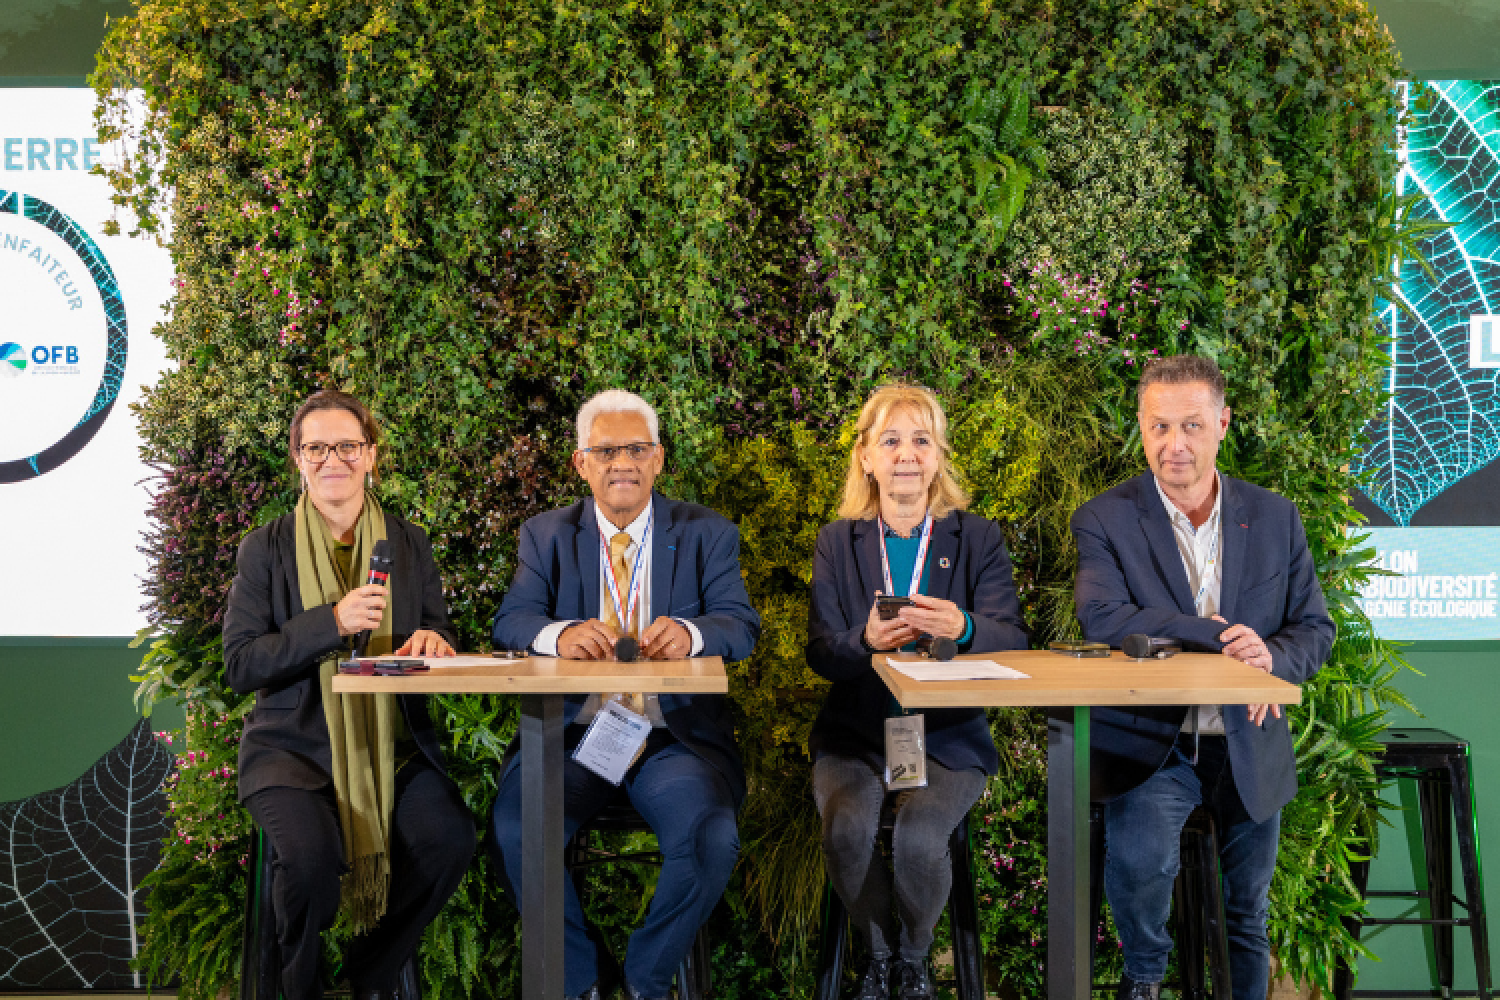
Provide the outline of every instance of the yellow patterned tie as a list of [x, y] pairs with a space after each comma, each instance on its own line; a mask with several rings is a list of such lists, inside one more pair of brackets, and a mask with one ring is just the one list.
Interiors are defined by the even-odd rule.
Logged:
[[[632, 543], [632, 537], [626, 532], [618, 532], [610, 540], [610, 555], [612, 568], [622, 603], [628, 604], [631, 579], [629, 567], [626, 560], [626, 551]], [[645, 700], [643, 694], [634, 692], [626, 693], [610, 692], [601, 694], [601, 701], [618, 700], [627, 708], [639, 715], [645, 715]], [[633, 621], [625, 627], [620, 623], [613, 600], [605, 602], [604, 622], [616, 628], [622, 636], [627, 635], [635, 636], [638, 631], [637, 621]]]

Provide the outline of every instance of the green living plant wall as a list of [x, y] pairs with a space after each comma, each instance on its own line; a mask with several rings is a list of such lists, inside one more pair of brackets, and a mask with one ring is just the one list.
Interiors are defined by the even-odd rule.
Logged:
[[[383, 421], [381, 500], [430, 532], [465, 646], [485, 648], [488, 622], [512, 575], [519, 524], [581, 494], [567, 466], [575, 407], [599, 388], [630, 386], [659, 407], [670, 458], [664, 491], [712, 504], [740, 522], [745, 577], [766, 624], [754, 657], [731, 668], [731, 691], [752, 788], [742, 819], [743, 862], [711, 927], [719, 997], [808, 996], [822, 874], [805, 739], [825, 686], [803, 658], [812, 541], [835, 509], [851, 419], [870, 388], [894, 377], [929, 385], [947, 401], [958, 462], [984, 515], [1004, 520], [1035, 640], [1072, 634], [1070, 514], [1082, 500], [1143, 468], [1131, 393], [1143, 357], [1201, 350], [1225, 366], [1235, 415], [1223, 466], [1298, 502], [1341, 635], [1332, 659], [1294, 714], [1303, 790], [1286, 812], [1271, 924], [1276, 953], [1292, 975], [1327, 987], [1337, 958], [1356, 951], [1339, 918], [1358, 909], [1346, 866], [1374, 843], [1379, 809], [1369, 759], [1398, 664], [1351, 603], [1367, 555], [1345, 531], [1356, 433], [1378, 409], [1385, 354], [1372, 307], [1407, 240], [1392, 190], [1397, 58], [1369, 8], [1353, 0], [1024, 0], [1001, 2], [621, 0], [148, 0], [111, 28], [95, 77], [105, 135], [127, 128], [127, 93], [142, 90], [148, 111], [138, 154], [110, 170], [124, 227], [171, 236], [179, 286], [161, 334], [175, 363], [137, 409], [148, 457], [162, 472], [147, 547], [155, 562], [141, 697], [180, 697], [191, 707], [190, 762], [172, 792], [178, 822], [153, 885], [140, 962], [160, 984], [179, 974], [185, 994], [206, 999], [234, 982], [248, 825], [232, 794], [236, 738], [248, 702], [225, 688], [218, 631], [239, 537], [290, 508], [296, 490], [285, 447], [288, 418], [308, 391], [340, 385], [372, 403]], [[997, 712], [992, 719], [1005, 763], [976, 813], [990, 980], [1026, 997], [1042, 994], [1045, 915], [1043, 739], [1035, 712]], [[421, 946], [431, 997], [512, 996], [518, 973], [515, 911], [482, 857]], [[516, 712], [507, 698], [437, 697], [454, 771], [477, 818], [484, 817]], [[651, 890], [649, 868], [590, 875], [588, 912], [617, 954]], [[328, 935], [329, 976], [337, 974], [341, 930]]]

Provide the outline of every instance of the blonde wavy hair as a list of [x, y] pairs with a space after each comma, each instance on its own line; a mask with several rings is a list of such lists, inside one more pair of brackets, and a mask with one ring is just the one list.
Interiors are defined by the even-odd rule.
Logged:
[[947, 434], [947, 418], [936, 395], [926, 388], [897, 382], [877, 389], [864, 405], [858, 418], [838, 517], [870, 520], [880, 512], [879, 485], [862, 471], [861, 462], [863, 453], [887, 427], [897, 409], [906, 409], [934, 436], [941, 453], [939, 468], [929, 488], [929, 510], [935, 521], [953, 511], [966, 509], [971, 499], [959, 482], [952, 460], [952, 450]]

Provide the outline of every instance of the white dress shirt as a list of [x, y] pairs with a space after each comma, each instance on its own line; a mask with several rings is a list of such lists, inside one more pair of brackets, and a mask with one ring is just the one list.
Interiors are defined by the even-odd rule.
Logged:
[[[640, 552], [652, 508], [651, 503], [624, 529], [616, 527], [591, 499], [596, 517], [607, 546], [608, 539], [622, 530], [632, 538], [624, 553], [625, 565], [633, 567], [642, 578], [634, 612], [636, 627], [633, 632], [639, 637], [650, 624], [652, 552], [650, 545]], [[558, 656], [558, 639], [564, 630], [581, 620], [565, 620], [551, 623], [542, 629], [532, 642], [532, 649], [541, 656]], [[687, 656], [696, 656], [702, 651], [704, 643], [700, 632], [692, 622], [684, 619], [674, 619], [684, 626], [690, 635], [692, 644]], [[646, 713], [656, 727], [665, 727], [657, 694], [646, 694]], [[598, 618], [603, 619], [603, 610], [612, 600], [601, 559], [599, 583]], [[586, 723], [592, 720], [597, 711], [600, 696], [590, 694], [574, 723]], [[628, 600], [629, 580], [620, 580], [622, 600]], [[635, 562], [638, 551], [641, 556], [639, 566]]]
[[[1222, 527], [1221, 523], [1222, 483], [1216, 470], [1215, 499], [1211, 514], [1201, 528], [1195, 529], [1187, 515], [1174, 505], [1156, 481], [1156, 487], [1171, 522], [1175, 539], [1188, 579], [1190, 589], [1196, 600], [1196, 614], [1208, 618], [1218, 613], [1222, 583]], [[1197, 710], [1198, 732], [1206, 734], [1221, 734], [1225, 732], [1221, 705], [1198, 705]], [[1182, 732], [1192, 731], [1191, 715], [1183, 724]]]

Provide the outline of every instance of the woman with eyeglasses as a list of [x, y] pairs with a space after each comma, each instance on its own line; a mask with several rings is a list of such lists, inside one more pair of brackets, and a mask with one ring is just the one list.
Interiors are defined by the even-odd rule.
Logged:
[[[857, 995], [860, 1000], [929, 1000], [936, 995], [928, 957], [951, 884], [950, 837], [998, 767], [998, 756], [983, 709], [950, 708], [908, 712], [897, 704], [871, 664], [876, 655], [916, 656], [924, 641], [949, 640], [963, 653], [993, 652], [1027, 647], [1011, 565], [999, 524], [964, 510], [969, 499], [955, 478], [943, 409], [932, 391], [899, 383], [880, 388], [869, 397], [858, 418], [838, 520], [821, 529], [812, 570], [807, 657], [810, 667], [833, 683], [811, 733], [814, 797], [821, 816], [826, 869], [870, 955]], [[890, 871], [878, 843], [881, 815], [894, 811]]]
[[[476, 845], [475, 824], [456, 786], [446, 773], [442, 750], [422, 695], [334, 694], [331, 684], [339, 660], [349, 657], [358, 636], [366, 634], [368, 655], [452, 656], [454, 638], [429, 540], [423, 530], [383, 510], [372, 492], [380, 430], [369, 409], [347, 393], [325, 389], [308, 397], [291, 421], [289, 451], [303, 483], [296, 509], [244, 537], [222, 630], [227, 679], [236, 691], [257, 694], [239, 747], [239, 795], [276, 854], [272, 889], [283, 993], [287, 1000], [318, 998], [322, 992], [320, 932], [330, 927], [342, 908], [355, 935], [343, 952], [350, 986], [358, 1000], [416, 1000], [419, 994], [412, 960], [419, 937], [460, 882]], [[392, 563], [385, 584], [365, 583], [375, 545], [384, 540]]]

